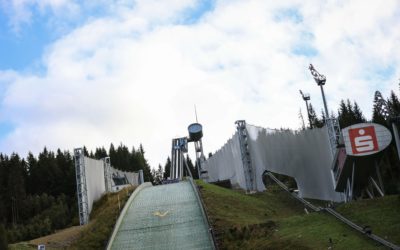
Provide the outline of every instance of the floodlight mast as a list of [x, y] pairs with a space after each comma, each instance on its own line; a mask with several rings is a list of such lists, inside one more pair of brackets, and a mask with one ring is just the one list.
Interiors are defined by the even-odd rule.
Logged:
[[318, 72], [311, 63], [309, 66], [309, 69], [312, 75], [318, 86], [320, 86], [322, 96], [324, 105], [325, 113], [325, 119], [327, 119], [329, 118], [329, 114], [327, 105], [324, 91], [323, 86], [326, 82], [326, 77]]
[[325, 110], [325, 123], [328, 129], [329, 140], [331, 145], [331, 151], [333, 156], [335, 156], [337, 149], [338, 145], [341, 145], [343, 142], [341, 135], [340, 125], [339, 124], [338, 120], [334, 117], [330, 118], [325, 96], [323, 85], [325, 85], [326, 81], [326, 77], [318, 72], [314, 67], [312, 64], [309, 64], [309, 69], [312, 75], [318, 86], [320, 86], [321, 91]]
[[306, 93], [305, 95], [300, 89], [299, 91], [302, 96], [302, 97], [306, 104], [307, 111], [310, 127], [311, 130], [313, 128], [312, 124], [310, 111], [309, 108], [308, 102], [310, 99], [310, 95]]

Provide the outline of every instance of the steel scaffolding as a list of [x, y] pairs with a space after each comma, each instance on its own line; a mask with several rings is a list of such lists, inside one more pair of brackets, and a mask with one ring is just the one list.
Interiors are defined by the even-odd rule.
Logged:
[[111, 165], [110, 157], [106, 157], [102, 159], [104, 163], [104, 174], [105, 184], [106, 192], [111, 192], [112, 190], [112, 182], [111, 175], [110, 171]]
[[77, 191], [78, 204], [79, 214], [80, 225], [82, 225], [87, 224], [89, 220], [88, 199], [86, 182], [85, 165], [83, 149], [81, 148], [76, 148], [78, 149], [74, 149], [74, 155], [76, 175]]
[[255, 173], [253, 170], [252, 163], [250, 155], [248, 141], [248, 137], [246, 128], [246, 124], [245, 120], [239, 120], [234, 123], [237, 125], [237, 129], [239, 136], [239, 140], [241, 153], [241, 157], [243, 165], [244, 173], [246, 184], [247, 191], [250, 192], [256, 190], [255, 183]]

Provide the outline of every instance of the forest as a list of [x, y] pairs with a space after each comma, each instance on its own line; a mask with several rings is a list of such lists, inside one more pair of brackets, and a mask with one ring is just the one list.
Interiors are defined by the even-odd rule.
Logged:
[[[8, 156], [0, 153], [0, 250], [6, 244], [35, 238], [52, 233], [56, 230], [79, 224], [76, 191], [75, 166], [71, 152], [58, 149], [55, 153], [45, 148], [36, 157], [30, 152], [25, 159], [15, 153]], [[116, 148], [112, 143], [107, 151], [103, 146], [89, 152], [84, 146], [84, 155], [98, 159], [110, 156], [112, 166], [124, 171], [134, 171], [143, 170], [145, 181], [153, 181], [150, 168], [145, 156], [145, 152], [141, 144], [137, 151], [134, 147], [130, 150], [125, 145], [121, 144]]]

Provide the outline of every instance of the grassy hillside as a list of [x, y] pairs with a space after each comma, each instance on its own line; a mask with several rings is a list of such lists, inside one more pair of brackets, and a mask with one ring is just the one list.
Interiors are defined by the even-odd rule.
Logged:
[[83, 249], [87, 250], [96, 249], [104, 249], [111, 234], [119, 214], [129, 197], [129, 194], [133, 192], [134, 188], [130, 187], [122, 190], [117, 193], [106, 194], [98, 201], [94, 203], [93, 209], [90, 218], [90, 223], [87, 225], [79, 227], [74, 227], [63, 230], [54, 234], [29, 241], [10, 245], [8, 249], [37, 249], [37, 245], [41, 244], [45, 244], [47, 249]]
[[[288, 194], [273, 186], [265, 192], [252, 195], [247, 195], [239, 191], [235, 191], [198, 181], [208, 214], [217, 232], [221, 249], [385, 249], [364, 236], [352, 230], [347, 226], [337, 221], [329, 215], [324, 213], [313, 213], [307, 214], [302, 204], [291, 198]], [[356, 203], [344, 205], [343, 211], [347, 209], [349, 217], [353, 212], [352, 206], [359, 210], [363, 207], [366, 214], [372, 205], [360, 205]], [[385, 228], [384, 224], [380, 227], [381, 233], [393, 235], [400, 235], [397, 222], [397, 226]], [[389, 202], [384, 207], [389, 206], [388, 210], [392, 211], [399, 207], [396, 203], [398, 197], [385, 197]], [[400, 218], [390, 211], [386, 217], [396, 216], [395, 222]], [[380, 205], [380, 199], [368, 203], [375, 203]], [[391, 224], [393, 220], [389, 219], [383, 223]], [[373, 222], [368, 224], [374, 228]]]
[[337, 209], [338, 212], [350, 219], [356, 223], [363, 226], [368, 225], [371, 227], [373, 233], [400, 246], [400, 195], [392, 195], [370, 200], [362, 200], [341, 205]]

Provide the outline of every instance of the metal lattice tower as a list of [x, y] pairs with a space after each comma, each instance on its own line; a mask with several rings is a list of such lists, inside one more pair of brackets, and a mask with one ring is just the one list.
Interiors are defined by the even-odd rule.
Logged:
[[79, 214], [80, 225], [88, 224], [89, 218], [88, 201], [86, 181], [85, 165], [83, 149], [81, 148], [76, 148], [78, 149], [74, 149], [74, 155], [76, 175], [77, 191], [78, 204]]
[[112, 190], [112, 184], [111, 175], [110, 171], [111, 165], [110, 157], [106, 157], [102, 159], [104, 163], [104, 174], [105, 184], [106, 192], [111, 192]]
[[172, 149], [171, 156], [172, 154], [171, 165], [170, 178], [173, 179], [177, 179], [181, 180], [183, 177], [184, 156], [183, 152], [187, 152], [187, 138], [183, 137], [181, 138], [176, 138], [172, 140]]
[[249, 150], [248, 137], [245, 120], [239, 120], [234, 123], [237, 125], [237, 129], [239, 136], [239, 142], [240, 146], [242, 163], [243, 163], [244, 173], [246, 183], [246, 187], [248, 192], [252, 191], [256, 189], [255, 184], [255, 173], [253, 170], [252, 163]]
[[198, 175], [200, 179], [202, 174], [202, 164], [205, 160], [205, 157], [203, 151], [202, 140], [199, 140], [194, 142], [196, 155], [196, 161], [198, 168]]

